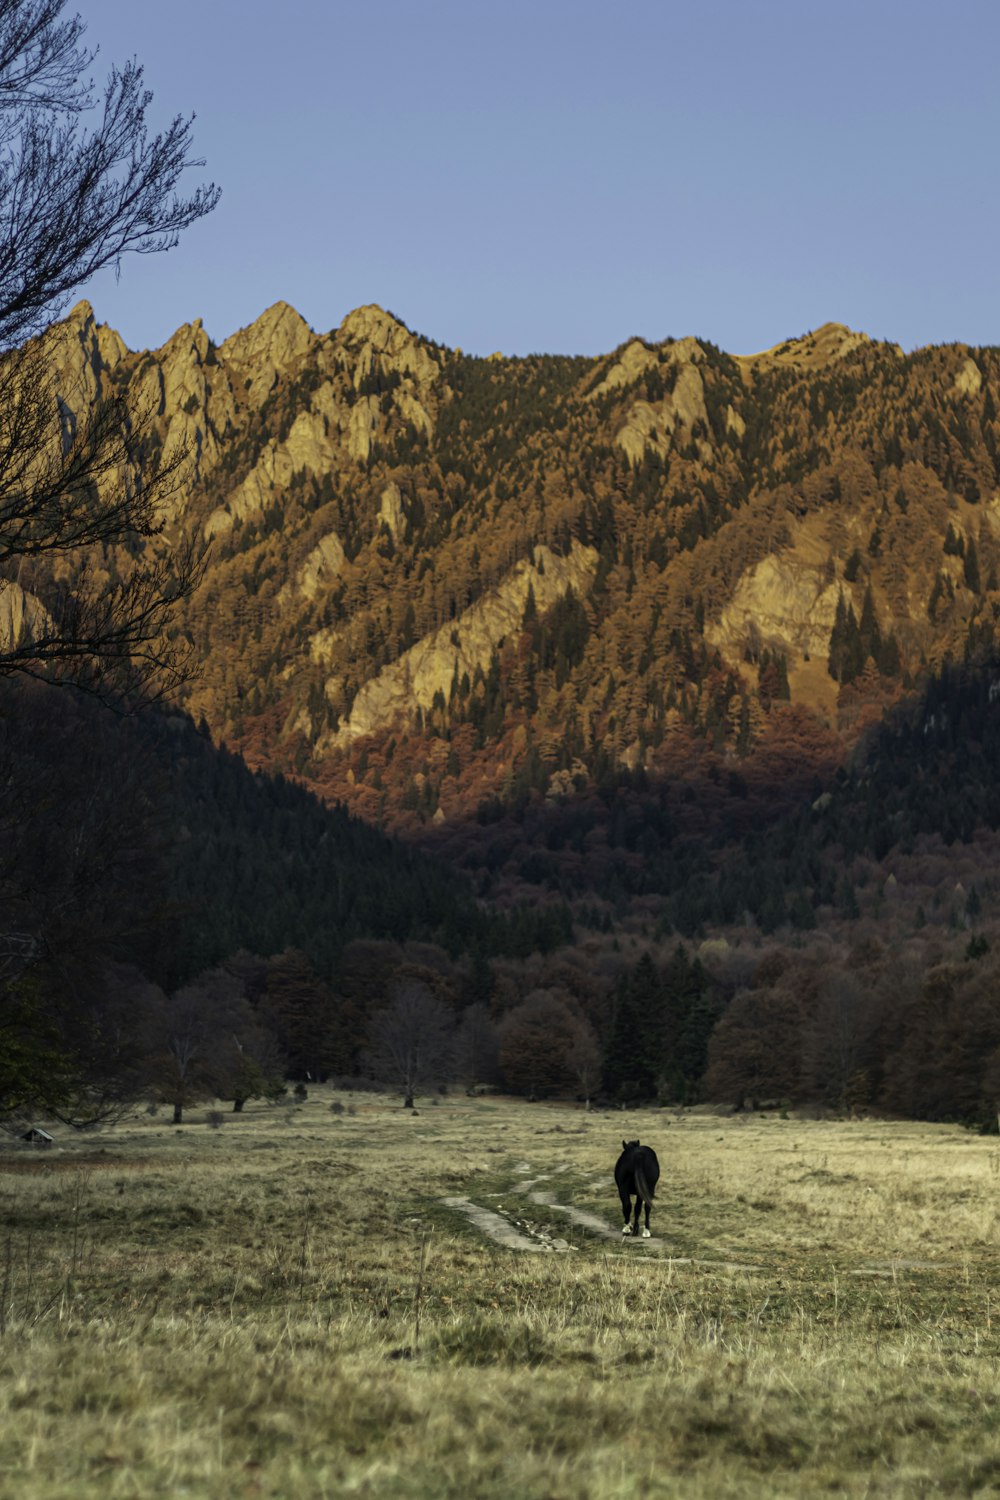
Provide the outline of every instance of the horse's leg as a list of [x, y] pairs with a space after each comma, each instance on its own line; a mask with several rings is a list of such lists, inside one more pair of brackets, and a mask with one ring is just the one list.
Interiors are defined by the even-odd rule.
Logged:
[[630, 1231], [631, 1206], [630, 1197], [623, 1186], [619, 1186], [619, 1192], [624, 1216], [623, 1235], [628, 1235]]
[[639, 1236], [639, 1220], [642, 1201], [641, 1194], [637, 1192], [635, 1200], [634, 1216], [632, 1226], [632, 1232], [633, 1236]]
[[643, 1237], [651, 1237], [650, 1224], [650, 1205], [646, 1202], [644, 1210], [644, 1222]]

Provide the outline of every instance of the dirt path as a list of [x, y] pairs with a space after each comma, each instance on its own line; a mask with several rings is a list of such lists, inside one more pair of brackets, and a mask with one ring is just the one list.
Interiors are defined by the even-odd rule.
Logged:
[[[719, 1272], [758, 1272], [766, 1268], [754, 1265], [671, 1256], [666, 1242], [655, 1238], [635, 1241], [597, 1215], [569, 1203], [559, 1201], [552, 1192], [539, 1190], [537, 1184], [549, 1180], [547, 1174], [528, 1180], [514, 1181], [509, 1192], [523, 1196], [533, 1204], [564, 1216], [573, 1224], [590, 1234], [628, 1246], [628, 1254], [668, 1260], [672, 1265], [690, 1265], [709, 1268]], [[528, 1218], [513, 1217], [498, 1204], [495, 1212], [464, 1197], [453, 1196], [441, 1199], [442, 1203], [463, 1213], [473, 1225], [494, 1242], [507, 1248], [524, 1252], [567, 1252], [576, 1248], [562, 1239], [553, 1237], [543, 1226], [536, 1226]], [[531, 1171], [526, 1164], [517, 1171]]]
[[452, 1196], [440, 1200], [445, 1205], [458, 1210], [467, 1216], [474, 1225], [496, 1243], [511, 1249], [527, 1252], [566, 1252], [573, 1248], [564, 1240], [551, 1238], [545, 1232], [526, 1225], [519, 1227], [502, 1213], [494, 1212], [472, 1202], [464, 1197]]
[[528, 1195], [530, 1201], [564, 1215], [575, 1224], [591, 1233], [610, 1240], [618, 1241], [623, 1238], [620, 1230], [614, 1229], [596, 1215], [572, 1205], [559, 1202], [551, 1192], [531, 1191]]

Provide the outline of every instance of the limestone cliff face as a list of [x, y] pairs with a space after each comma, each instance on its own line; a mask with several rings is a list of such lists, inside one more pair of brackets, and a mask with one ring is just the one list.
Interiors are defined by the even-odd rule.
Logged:
[[219, 365], [208, 366], [212, 347], [199, 319], [177, 331], [159, 353], [157, 364], [162, 393], [162, 411], [166, 422], [162, 452], [164, 463], [180, 462], [179, 472], [184, 488], [192, 485], [217, 464], [221, 455], [221, 446], [237, 423], [236, 406], [231, 382]]
[[697, 367], [705, 353], [696, 339], [690, 337], [652, 349], [640, 340], [632, 340], [618, 356], [604, 377], [588, 394], [589, 401], [629, 388], [645, 375], [662, 367], [670, 372], [673, 389], [658, 402], [636, 399], [627, 409], [615, 437], [616, 443], [633, 465], [638, 465], [648, 450], [666, 457], [677, 438], [689, 438], [696, 423], [701, 423], [699, 453], [704, 461], [711, 462], [712, 450], [706, 439], [708, 423], [703, 380]]
[[54, 326], [45, 336], [53, 369], [56, 373], [56, 384], [60, 401], [78, 416], [89, 409], [93, 403], [106, 390], [108, 374], [116, 367], [127, 352], [124, 343], [115, 332], [96, 323], [92, 307], [88, 301], [80, 301], [64, 321]]
[[311, 408], [296, 416], [286, 439], [268, 443], [248, 476], [228, 497], [224, 505], [216, 508], [204, 524], [206, 539], [225, 534], [236, 524], [261, 513], [273, 502], [280, 501], [298, 470], [320, 475], [332, 464], [336, 445], [330, 436], [329, 419], [319, 410]]
[[80, 421], [99, 398], [107, 394], [109, 375], [126, 351], [118, 335], [98, 326], [89, 302], [83, 301], [75, 306], [63, 322], [56, 325], [44, 335], [43, 343], [54, 377], [55, 395], [59, 413], [62, 443], [65, 447], [75, 436]]
[[[387, 422], [379, 395], [365, 388], [368, 383], [384, 385], [401, 420], [427, 436], [433, 433], [440, 365], [410, 330], [380, 308], [368, 305], [348, 315], [335, 333], [317, 341], [301, 318], [285, 304], [278, 304], [248, 328], [228, 339], [217, 351], [231, 390], [245, 388], [245, 401], [258, 406], [282, 378], [310, 367], [327, 375], [311, 392], [306, 409], [298, 411], [286, 436], [266, 443], [251, 471], [211, 513], [204, 524], [205, 538], [219, 537], [282, 500], [297, 472], [321, 476], [344, 458], [364, 465], [378, 447]], [[186, 397], [195, 410], [214, 410], [196, 391]]]
[[[357, 392], [373, 378], [396, 383], [394, 400], [403, 418], [419, 432], [429, 435], [433, 432], [435, 413], [440, 394], [441, 367], [433, 352], [397, 319], [376, 305], [367, 305], [348, 314], [333, 337], [331, 345], [334, 363], [345, 370]], [[378, 399], [369, 394], [362, 395], [351, 410], [347, 439], [352, 456], [366, 461], [379, 426]]]
[[631, 340], [614, 362], [604, 377], [590, 392], [588, 399], [594, 400], [606, 394], [632, 385], [646, 372], [655, 368], [660, 362], [659, 354], [640, 340]]
[[[292, 307], [280, 301], [216, 348], [199, 318], [179, 328], [160, 349], [133, 354], [114, 331], [97, 323], [91, 306], [84, 301], [45, 335], [45, 347], [54, 373], [63, 445], [72, 439], [81, 418], [115, 383], [125, 388], [146, 432], [146, 461], [161, 462], [175, 467], [175, 483], [161, 519], [170, 526], [187, 526], [191, 506], [206, 489], [216, 498], [210, 510], [201, 509], [200, 530], [207, 541], [229, 536], [238, 525], [257, 519], [276, 505], [280, 510], [297, 476], [322, 477], [343, 464], [366, 464], [384, 441], [391, 422], [430, 438], [440, 402], [445, 398], [440, 357], [396, 319], [374, 305], [357, 309], [333, 332], [319, 338]], [[264, 406], [304, 379], [303, 400], [281, 421], [266, 419]], [[394, 536], [403, 522], [398, 488], [386, 487], [380, 517]], [[231, 478], [233, 450], [248, 452], [252, 462]], [[105, 488], [132, 481], [116, 472], [103, 477]]]
[[478, 668], [487, 671], [493, 653], [505, 638], [520, 631], [529, 592], [533, 591], [538, 611], [545, 612], [572, 588], [581, 596], [589, 591], [598, 559], [594, 549], [575, 543], [568, 557], [559, 556], [543, 545], [535, 548], [532, 560], [519, 563], [501, 584], [451, 622], [427, 636], [361, 688], [354, 701], [350, 715], [338, 732], [320, 741], [319, 749], [341, 746], [394, 724], [411, 722], [416, 708], [430, 709], [438, 692], [447, 701], [453, 680], [467, 674], [472, 678]]
[[380, 508], [379, 515], [381, 523], [385, 526], [394, 539], [400, 535], [404, 522], [404, 518], [401, 493], [398, 484], [390, 482], [382, 492], [380, 500]]
[[[295, 582], [298, 593], [307, 600], [313, 601], [329, 588], [343, 570], [345, 559], [344, 547], [335, 532], [327, 534], [314, 546], [297, 572]], [[286, 584], [279, 595], [280, 602], [289, 602], [294, 596], [294, 591], [290, 585]]]
[[[136, 356], [129, 352], [117, 332], [96, 323], [90, 304], [82, 302], [45, 336], [66, 440], [74, 434], [80, 418], [123, 374], [136, 418], [157, 434], [161, 462], [177, 465], [177, 482], [164, 521], [174, 521], [184, 512], [188, 490], [219, 462], [222, 447], [237, 422], [236, 404], [226, 371], [219, 367], [200, 319], [179, 329], [159, 351]], [[126, 481], [122, 474], [113, 471], [101, 479], [105, 490]]]
[[9, 649], [34, 638], [44, 630], [50, 622], [50, 617], [37, 599], [20, 588], [16, 582], [0, 580], [0, 650]]
[[346, 449], [351, 457], [363, 462], [367, 460], [372, 450], [374, 439], [379, 423], [379, 403], [374, 395], [361, 396], [350, 409], [346, 434]]
[[975, 362], [970, 358], [966, 358], [954, 381], [952, 389], [956, 397], [977, 395], [982, 388], [982, 374]]
[[730, 600], [716, 622], [706, 625], [706, 640], [737, 662], [749, 643], [756, 648], [764, 646], [787, 654], [825, 659], [836, 612], [837, 602], [844, 585], [830, 578], [828, 568], [805, 563], [787, 555], [768, 556], [741, 576]]
[[[669, 452], [679, 429], [689, 435], [696, 421], [708, 425], [702, 378], [693, 364], [684, 364], [678, 372], [674, 390], [656, 405], [641, 400], [634, 403], [616, 437], [616, 442], [633, 465], [638, 465], [648, 449], [665, 457]], [[708, 462], [711, 458], [711, 446], [703, 437], [699, 443], [699, 455]]]

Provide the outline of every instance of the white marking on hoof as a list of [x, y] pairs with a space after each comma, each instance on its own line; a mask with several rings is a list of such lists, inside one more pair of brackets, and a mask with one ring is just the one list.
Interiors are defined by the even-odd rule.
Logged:
[[642, 1237], [647, 1238], [651, 1237], [651, 1231], [647, 1228], [643, 1228], [642, 1233]]
[[632, 1232], [629, 1224], [625, 1224], [622, 1230], [623, 1236], [629, 1236]]

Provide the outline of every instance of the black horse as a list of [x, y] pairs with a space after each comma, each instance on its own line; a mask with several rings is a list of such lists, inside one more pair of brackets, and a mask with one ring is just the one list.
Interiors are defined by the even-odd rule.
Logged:
[[[615, 1179], [621, 1200], [624, 1216], [623, 1235], [638, 1235], [640, 1209], [644, 1207], [644, 1222], [643, 1237], [650, 1237], [650, 1212], [659, 1175], [659, 1165], [655, 1152], [647, 1146], [641, 1146], [639, 1139], [632, 1141], [623, 1141], [623, 1150], [615, 1166]], [[635, 1202], [633, 1219], [631, 1199], [634, 1195]]]

